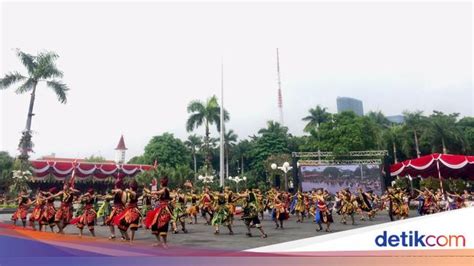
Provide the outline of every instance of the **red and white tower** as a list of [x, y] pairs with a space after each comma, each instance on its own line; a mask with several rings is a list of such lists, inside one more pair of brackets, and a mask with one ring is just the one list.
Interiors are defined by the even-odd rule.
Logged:
[[115, 149], [115, 162], [121, 164], [125, 163], [125, 156], [127, 148], [126, 148], [123, 135], [122, 135], [116, 148]]

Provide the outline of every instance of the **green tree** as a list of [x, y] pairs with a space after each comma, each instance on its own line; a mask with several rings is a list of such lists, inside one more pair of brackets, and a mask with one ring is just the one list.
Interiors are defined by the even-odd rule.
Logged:
[[465, 117], [461, 119], [460, 119], [456, 125], [457, 127], [460, 131], [463, 137], [463, 149], [465, 154], [474, 154], [474, 117]]
[[147, 145], [143, 156], [145, 164], [153, 164], [155, 160], [159, 163], [159, 165], [170, 167], [175, 167], [179, 165], [188, 164], [190, 161], [190, 155], [186, 147], [181, 140], [174, 137], [173, 134], [168, 133], [164, 133], [159, 136], [154, 136]]
[[139, 156], [135, 156], [131, 158], [128, 162], [128, 164], [147, 164], [147, 160], [145, 159], [143, 155]]
[[252, 158], [251, 166], [255, 172], [255, 175], [261, 178], [265, 177], [265, 167], [266, 169], [265, 160], [270, 156], [276, 154], [289, 154], [290, 152], [288, 147], [290, 134], [289, 136], [288, 131], [288, 127], [282, 126], [277, 122], [271, 121], [267, 121], [267, 128], [263, 128], [258, 131], [259, 136], [254, 136], [253, 139], [254, 143], [249, 153]]
[[27, 118], [26, 127], [21, 138], [19, 146], [21, 153], [20, 158], [25, 161], [28, 159], [28, 152], [31, 151], [33, 146], [31, 140], [31, 126], [36, 93], [38, 83], [45, 82], [47, 87], [51, 88], [57, 96], [59, 102], [63, 103], [67, 103], [67, 91], [69, 90], [66, 84], [58, 79], [63, 77], [63, 73], [56, 66], [55, 61], [59, 56], [53, 52], [42, 52], [36, 55], [36, 56], [17, 50], [17, 55], [21, 62], [27, 70], [28, 75], [23, 75], [18, 72], [10, 72], [0, 79], [0, 89], [5, 89], [17, 83], [22, 83], [16, 90], [16, 93], [20, 94], [28, 92], [31, 92], [30, 101]]
[[237, 171], [242, 175], [244, 175], [246, 168], [249, 164], [246, 164], [246, 159], [250, 157], [250, 151], [252, 147], [252, 143], [248, 140], [242, 140], [236, 145], [234, 150], [235, 152], [235, 156], [237, 160], [239, 165], [237, 168], [240, 168], [240, 171]]
[[[204, 146], [206, 154], [205, 165], [209, 170], [211, 159], [211, 151], [209, 146], [210, 136], [210, 125], [215, 124], [218, 131], [220, 131], [220, 107], [217, 100], [216, 96], [213, 96], [205, 102], [194, 100], [189, 103], [187, 110], [190, 115], [187, 121], [186, 126], [186, 130], [190, 132], [199, 127], [204, 125], [205, 129]], [[229, 121], [229, 116], [228, 112], [224, 109], [224, 121]]]
[[384, 135], [386, 130], [389, 129], [392, 124], [385, 116], [381, 111], [376, 112], [372, 111], [371, 111], [366, 114], [366, 115], [376, 126], [377, 127], [376, 134], [376, 139], [374, 139], [374, 142], [376, 142], [378, 147], [376, 148], [381, 149], [385, 148], [384, 145]]
[[4, 191], [2, 192], [8, 191], [8, 189], [12, 184], [13, 180], [12, 179], [12, 173], [14, 161], [14, 158], [10, 156], [8, 152], [4, 151], [0, 151], [0, 191]]
[[327, 112], [327, 108], [326, 107], [322, 108], [319, 104], [315, 108], [311, 108], [309, 111], [310, 114], [302, 119], [304, 121], [308, 122], [305, 127], [304, 130], [306, 132], [310, 132], [311, 130], [315, 130], [317, 131], [322, 123], [328, 122], [331, 118], [331, 114]]
[[374, 149], [377, 147], [377, 143], [373, 140], [377, 138], [377, 127], [374, 122], [365, 116], [358, 116], [352, 112], [341, 112], [343, 113], [333, 115], [333, 121], [322, 124], [320, 131], [322, 141], [321, 142], [321, 146], [323, 150], [331, 151], [337, 154], [346, 154], [350, 151], [367, 150]]
[[237, 141], [238, 135], [234, 133], [234, 132], [232, 129], [226, 132], [225, 133], [224, 137], [225, 143], [224, 141], [225, 160], [226, 158], [225, 165], [225, 171], [226, 169], [225, 175], [226, 179], [229, 175], [229, 159], [230, 151], [231, 147], [234, 147]]
[[403, 129], [401, 125], [392, 125], [391, 127], [387, 128], [384, 132], [383, 136], [388, 145], [391, 146], [393, 154], [394, 162], [398, 164], [397, 152], [398, 154], [397, 145], [402, 141], [403, 133]]
[[462, 142], [462, 136], [460, 130], [456, 127], [456, 123], [459, 113], [448, 114], [448, 115], [438, 111], [433, 111], [433, 113], [430, 117], [428, 130], [427, 135], [431, 141], [433, 149], [435, 152], [440, 146], [443, 154], [448, 153], [448, 146], [452, 146], [458, 143]]
[[427, 126], [427, 122], [426, 117], [423, 116], [423, 112], [421, 111], [410, 112], [408, 111], [404, 111], [403, 113], [405, 120], [405, 125], [408, 131], [412, 133], [414, 138], [416, 156], [419, 158], [421, 154], [420, 150], [419, 139], [419, 135], [423, 128]]
[[197, 171], [197, 160], [196, 158], [197, 152], [200, 148], [202, 144], [202, 138], [200, 137], [195, 134], [188, 136], [188, 138], [184, 143], [191, 152], [192, 153], [193, 161], [194, 173], [196, 177]]

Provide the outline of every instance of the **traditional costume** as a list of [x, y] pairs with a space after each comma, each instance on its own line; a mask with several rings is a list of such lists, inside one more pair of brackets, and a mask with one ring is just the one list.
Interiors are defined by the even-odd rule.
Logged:
[[94, 193], [93, 189], [89, 189], [88, 192], [81, 197], [81, 203], [84, 205], [82, 215], [77, 218], [73, 220], [75, 221], [70, 223], [74, 224], [75, 222], [76, 226], [80, 229], [80, 234], [82, 237], [82, 231], [85, 226], [87, 226], [92, 235], [95, 236], [94, 229], [94, 225], [97, 214], [94, 209], [94, 205], [96, 198], [94, 195]]
[[174, 205], [172, 214], [173, 232], [174, 234], [178, 233], [177, 226], [178, 223], [180, 223], [182, 228], [182, 232], [187, 233], [187, 231], [185, 227], [185, 219], [187, 214], [185, 210], [186, 201], [185, 200], [185, 195], [180, 194], [180, 191], [178, 191], [175, 197], [174, 201]]
[[167, 188], [168, 178], [164, 178], [160, 181], [163, 188], [159, 191], [159, 200], [154, 210], [148, 212], [146, 217], [145, 224], [147, 228], [151, 229], [152, 233], [157, 237], [158, 241], [161, 236], [165, 242], [164, 244], [166, 245], [166, 240], [167, 234], [169, 227], [169, 223], [172, 217], [172, 214], [169, 207], [169, 203], [171, 199], [169, 189]]
[[[55, 198], [53, 197], [47, 199], [41, 216], [41, 220], [40, 221], [43, 226], [49, 225], [52, 232], [55, 225], [55, 219], [56, 209], [54, 205]], [[56, 188], [52, 188], [48, 190], [48, 195], [53, 195], [57, 193], [57, 189]]]
[[214, 210], [214, 214], [211, 223], [215, 228], [215, 234], [219, 234], [219, 226], [221, 225], [225, 225], [227, 226], [229, 230], [229, 234], [233, 234], [232, 227], [231, 229], [229, 210], [226, 204], [226, 199], [225, 194], [221, 193], [220, 193], [217, 198], [216, 205], [215, 203]]
[[315, 221], [318, 225], [320, 227], [315, 230], [319, 231], [322, 230], [322, 223], [325, 223], [327, 227], [326, 228], [326, 232], [330, 232], [330, 228], [329, 230], [330, 225], [333, 221], [332, 215], [331, 212], [326, 203], [326, 200], [324, 195], [316, 195], [316, 210]]
[[192, 224], [193, 222], [192, 218], [194, 217], [194, 223], [196, 223], [197, 225], [197, 216], [199, 212], [199, 208], [197, 202], [198, 200], [197, 195], [191, 192], [189, 196], [187, 197], [189, 197], [191, 201], [191, 205], [188, 207], [187, 212], [188, 216], [190, 219], [190, 224]]
[[39, 222], [40, 232], [42, 227], [41, 222], [41, 216], [42, 216], [45, 203], [45, 201], [43, 197], [42, 192], [40, 192], [36, 195], [36, 199], [34, 201], [35, 206], [30, 216], [29, 221], [31, 226], [35, 229], [35, 222]]
[[17, 220], [21, 220], [23, 224], [23, 227], [26, 227], [26, 222], [29, 206], [30, 200], [26, 194], [21, 193], [17, 198], [18, 206], [17, 210], [14, 213], [11, 218], [15, 225]]
[[241, 219], [243, 220], [245, 224], [248, 231], [246, 235], [250, 237], [252, 236], [251, 231], [251, 227], [252, 225], [256, 227], [261, 232], [261, 236], [262, 238], [266, 238], [267, 236], [263, 230], [260, 219], [258, 218], [259, 212], [256, 194], [252, 192], [248, 192], [250, 193], [247, 193], [243, 207], [243, 214]]

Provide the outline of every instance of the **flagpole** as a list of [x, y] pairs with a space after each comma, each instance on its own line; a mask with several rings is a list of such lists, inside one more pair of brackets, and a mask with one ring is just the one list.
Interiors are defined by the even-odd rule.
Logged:
[[221, 61], [221, 96], [220, 117], [220, 167], [220, 186], [223, 187], [224, 185], [224, 148], [225, 142], [224, 138], [225, 134], [224, 115], [224, 95], [223, 66], [223, 58]]

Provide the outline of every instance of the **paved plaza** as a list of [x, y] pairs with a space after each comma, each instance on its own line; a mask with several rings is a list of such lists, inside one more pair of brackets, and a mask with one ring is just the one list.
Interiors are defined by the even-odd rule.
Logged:
[[[274, 244], [316, 236], [320, 235], [331, 234], [323, 231], [316, 232], [316, 224], [309, 220], [306, 220], [302, 223], [296, 223], [296, 217], [292, 216], [289, 220], [285, 221], [284, 229], [275, 229], [275, 225], [269, 214], [266, 214], [263, 223], [263, 227], [269, 238], [264, 239], [260, 238], [258, 230], [253, 228], [253, 237], [247, 237], [244, 223], [240, 220], [240, 216], [236, 216], [233, 227], [234, 235], [229, 235], [226, 227], [221, 227], [219, 235], [214, 235], [214, 227], [204, 224], [204, 218], [198, 217], [198, 224], [186, 224], [189, 233], [185, 234], [180, 231], [178, 234], [169, 233], [169, 244], [194, 248], [202, 248], [232, 250], [244, 250]], [[340, 223], [341, 216], [334, 215], [334, 223], [331, 225], [332, 233], [383, 223], [391, 222], [385, 210], [379, 213], [372, 221], [361, 221], [356, 215], [356, 225], [345, 225]], [[151, 245], [155, 240], [155, 238], [148, 229], [140, 228], [136, 234], [136, 239], [137, 243], [148, 243]], [[109, 234], [108, 226], [99, 226], [96, 226], [96, 234], [98, 238], [107, 238]], [[79, 231], [74, 225], [69, 225], [64, 232], [69, 235], [77, 235]], [[5, 224], [11, 224], [10, 218], [12, 214], [0, 214], [0, 221]], [[413, 217], [417, 216], [416, 211], [411, 210], [410, 216]], [[83, 233], [86, 237], [90, 236], [89, 232], [86, 228]], [[112, 241], [119, 242], [121, 241], [118, 239]], [[117, 236], [121, 234], [116, 230]]]

